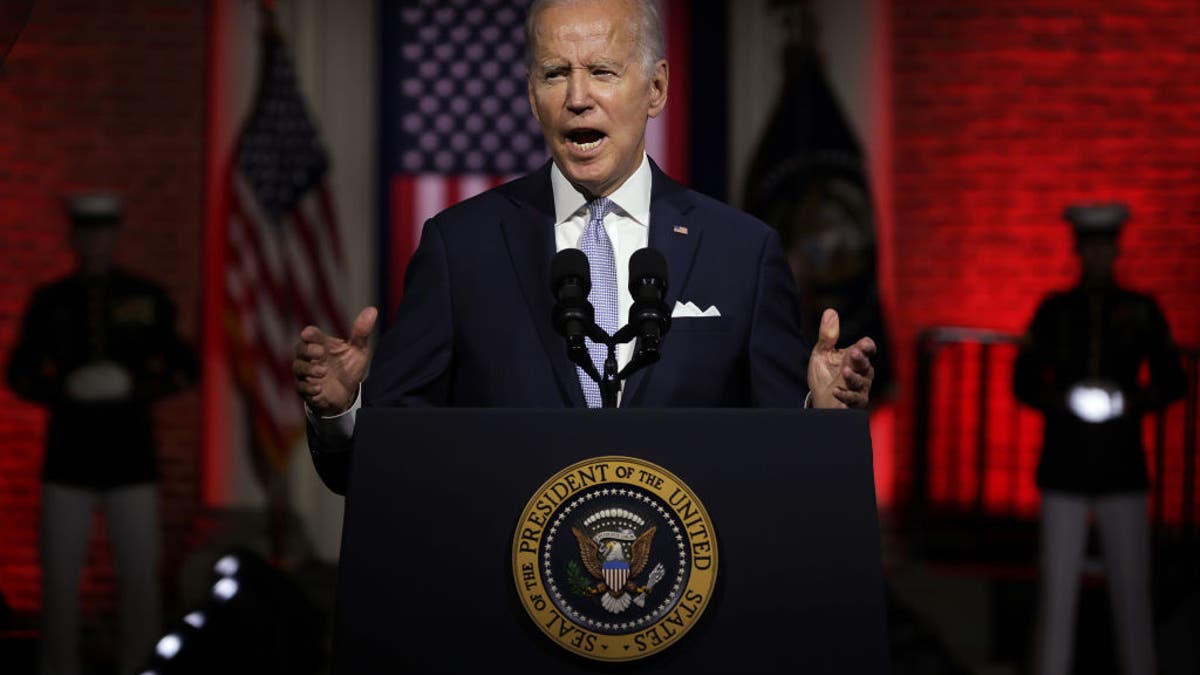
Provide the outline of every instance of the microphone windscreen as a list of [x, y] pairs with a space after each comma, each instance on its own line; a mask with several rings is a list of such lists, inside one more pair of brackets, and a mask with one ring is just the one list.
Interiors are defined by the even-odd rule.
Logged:
[[581, 250], [574, 248], [566, 248], [556, 254], [552, 260], [550, 279], [550, 291], [557, 296], [560, 287], [569, 279], [573, 277], [580, 279], [582, 284], [590, 289], [590, 268], [588, 258]]
[[639, 249], [632, 254], [629, 265], [630, 274], [629, 281], [631, 292], [635, 292], [635, 287], [641, 285], [641, 280], [649, 277], [660, 281], [664, 287], [667, 282], [667, 264], [663, 255], [655, 249], [647, 247]]

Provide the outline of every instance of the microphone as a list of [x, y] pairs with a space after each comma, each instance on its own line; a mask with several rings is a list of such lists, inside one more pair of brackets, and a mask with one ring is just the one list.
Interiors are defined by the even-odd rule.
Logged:
[[587, 298], [591, 288], [589, 262], [584, 252], [574, 248], [567, 248], [556, 254], [551, 262], [550, 289], [556, 300], [552, 315], [552, 319], [555, 330], [567, 340], [569, 350], [577, 345], [585, 349], [584, 338], [587, 334], [589, 326], [594, 323], [594, 309]]
[[654, 353], [656, 359], [662, 336], [666, 334], [670, 327], [670, 315], [664, 299], [668, 288], [667, 275], [667, 264], [661, 253], [649, 247], [636, 250], [630, 258], [629, 290], [634, 300], [630, 312], [630, 326], [634, 327], [640, 340], [639, 350]]

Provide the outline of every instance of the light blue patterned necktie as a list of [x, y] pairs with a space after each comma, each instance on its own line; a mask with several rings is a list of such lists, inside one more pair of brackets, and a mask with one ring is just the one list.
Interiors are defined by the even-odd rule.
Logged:
[[[591, 280], [589, 299], [595, 310], [595, 323], [611, 336], [618, 328], [618, 293], [614, 250], [603, 224], [605, 216], [614, 210], [615, 205], [609, 199], [601, 197], [588, 203], [589, 219], [579, 244], [580, 249], [585, 253], [589, 261]], [[588, 407], [597, 409], [603, 405], [599, 387], [583, 369], [576, 367]], [[608, 350], [606, 345], [593, 343], [589, 338], [587, 344], [591, 358], [598, 372], [603, 373]]]

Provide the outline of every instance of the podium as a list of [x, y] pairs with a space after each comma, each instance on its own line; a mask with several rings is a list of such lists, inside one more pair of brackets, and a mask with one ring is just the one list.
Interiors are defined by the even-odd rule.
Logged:
[[[456, 672], [479, 667], [495, 673], [730, 673], [887, 673], [888, 655], [879, 538], [867, 417], [862, 411], [717, 409], [685, 410], [366, 409], [359, 412], [347, 496], [334, 629], [334, 673]], [[523, 508], [545, 480], [575, 462], [608, 454], [634, 457], [659, 465], [686, 483], [704, 504], [715, 529], [719, 560], [714, 592], [698, 622], [674, 645], [643, 659], [613, 663], [589, 660], [563, 649], [544, 634], [522, 606], [512, 572], [512, 543]]]

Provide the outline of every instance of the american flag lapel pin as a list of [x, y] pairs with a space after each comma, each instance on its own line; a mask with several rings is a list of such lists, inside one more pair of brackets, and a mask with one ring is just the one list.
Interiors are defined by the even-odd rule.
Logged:
[[687, 235], [689, 231], [687, 227], [683, 225], [676, 225], [672, 228], [674, 233], [683, 235]]

